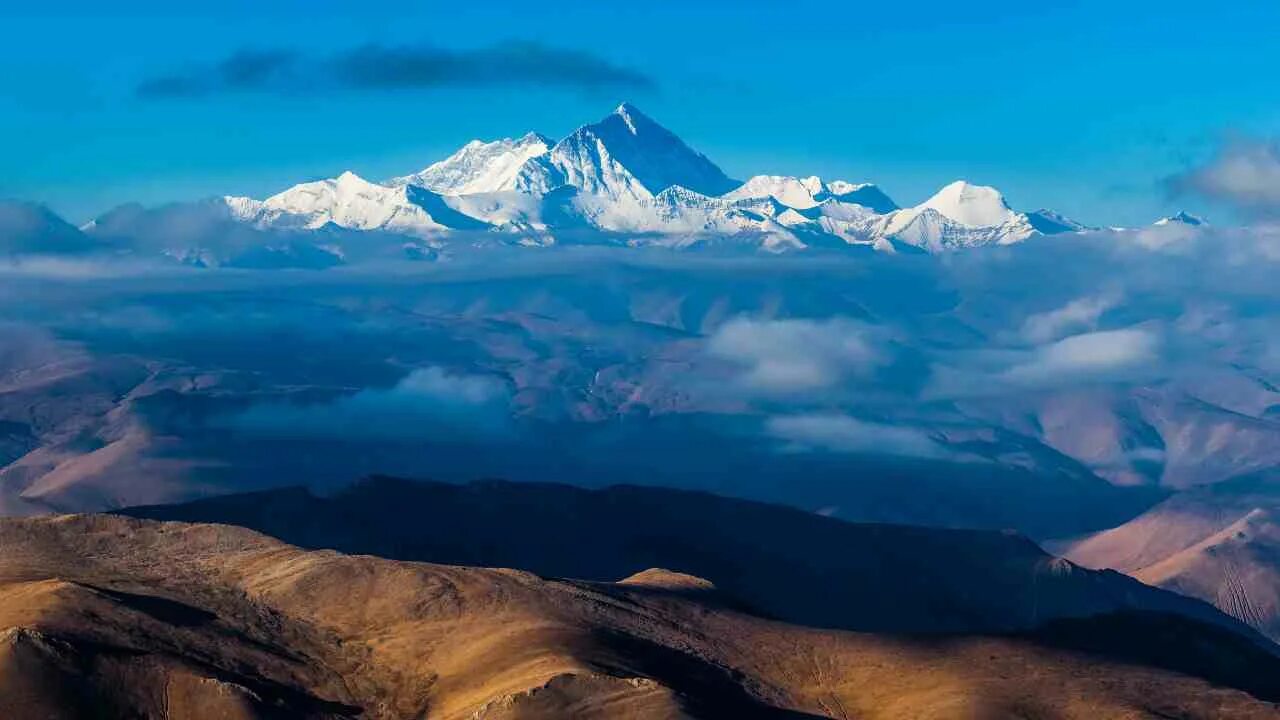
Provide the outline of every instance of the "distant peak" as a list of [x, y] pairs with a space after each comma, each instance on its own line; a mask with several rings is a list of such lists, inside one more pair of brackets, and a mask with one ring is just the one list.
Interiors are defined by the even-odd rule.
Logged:
[[525, 146], [535, 144], [541, 144], [549, 146], [554, 143], [551, 139], [537, 132], [528, 132], [517, 140], [517, 145]]
[[1010, 219], [1012, 212], [1001, 193], [993, 187], [973, 184], [965, 180], [957, 180], [942, 188], [924, 203], [921, 207], [931, 209], [952, 220], [971, 226], [987, 226], [998, 225]]
[[1174, 215], [1162, 218], [1153, 224], [1160, 226], [1172, 224], [1178, 224], [1197, 227], [1200, 226], [1207, 226], [1209, 223], [1202, 217], [1184, 211], [1180, 211]]
[[1005, 201], [1001, 193], [995, 187], [974, 184], [964, 180], [956, 180], [940, 189], [929, 201], [944, 200], [963, 203], [990, 203], [997, 202], [1003, 205]]
[[945, 194], [972, 197], [986, 196], [988, 197], [992, 196], [1001, 197], [1000, 193], [996, 188], [989, 186], [975, 184], [963, 179], [958, 179], [945, 186], [936, 193], [940, 195]]
[[637, 124], [637, 120], [642, 120], [646, 118], [635, 106], [623, 101], [615, 110], [614, 114], [623, 120], [632, 134], [638, 133]]
[[646, 130], [658, 130], [662, 129], [658, 123], [644, 113], [634, 105], [628, 102], [622, 102], [610, 116], [615, 116], [623, 121], [631, 133], [634, 135]]
[[348, 170], [338, 176], [334, 182], [337, 187], [349, 191], [360, 192], [372, 187], [382, 187]]

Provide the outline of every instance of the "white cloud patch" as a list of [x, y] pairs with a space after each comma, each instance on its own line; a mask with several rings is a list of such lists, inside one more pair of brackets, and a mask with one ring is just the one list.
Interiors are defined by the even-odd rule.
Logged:
[[431, 440], [495, 435], [505, 431], [509, 418], [509, 389], [503, 381], [489, 376], [453, 374], [438, 367], [416, 369], [392, 388], [368, 389], [322, 404], [276, 403], [256, 405], [235, 417], [230, 424], [241, 431], [297, 437], [330, 437], [341, 439]]
[[925, 458], [947, 458], [951, 454], [924, 431], [913, 427], [890, 425], [860, 420], [847, 415], [820, 413], [770, 417], [766, 424], [767, 434], [786, 443], [785, 448], [791, 452], [820, 451], [843, 453], [892, 455]]
[[1103, 314], [1118, 305], [1119, 299], [1117, 295], [1106, 294], [1075, 299], [1063, 306], [1054, 310], [1029, 316], [1024, 322], [1022, 328], [1022, 336], [1031, 343], [1040, 344], [1059, 338], [1071, 331], [1083, 328], [1094, 329]]
[[1212, 199], [1226, 202], [1245, 212], [1268, 214], [1280, 213], [1280, 144], [1255, 140], [1245, 140], [1224, 147], [1207, 165], [1173, 179], [1174, 188], [1179, 191], [1196, 193]]
[[1136, 380], [1157, 375], [1163, 367], [1161, 334], [1149, 329], [1132, 328], [1082, 333], [1044, 344], [1028, 351], [980, 351], [956, 355], [947, 363], [935, 364], [930, 382], [923, 394], [926, 399], [959, 398], [998, 395], [1023, 391], [1065, 387], [1099, 381]]
[[742, 370], [736, 382], [746, 390], [765, 395], [816, 391], [835, 386], [853, 378], [866, 378], [887, 361], [886, 355], [874, 340], [875, 331], [865, 324], [841, 318], [819, 321], [799, 319], [781, 320], [758, 320], [739, 318], [722, 325], [709, 339], [707, 349], [712, 356], [740, 365]]
[[1038, 348], [1029, 359], [1008, 369], [1001, 375], [1001, 379], [1015, 385], [1036, 386], [1056, 383], [1065, 380], [1075, 380], [1105, 377], [1120, 372], [1158, 362], [1159, 336], [1142, 328], [1087, 333], [1071, 336]]

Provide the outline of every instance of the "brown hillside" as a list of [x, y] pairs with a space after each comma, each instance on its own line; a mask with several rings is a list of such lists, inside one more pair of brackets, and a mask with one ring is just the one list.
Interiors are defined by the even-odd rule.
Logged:
[[[525, 572], [435, 565], [297, 549], [244, 529], [98, 516], [0, 521], [0, 705], [9, 717], [74, 718], [567, 718], [771, 717], [900, 718], [1279, 717], [1273, 705], [1199, 678], [1129, 660], [1106, 660], [1107, 641], [1136, 626], [1121, 617], [1082, 622], [1054, 636], [914, 638], [809, 629], [753, 617], [701, 597], [709, 584], [657, 570], [625, 584], [549, 581]], [[1141, 633], [1170, 648], [1198, 647], [1220, 662], [1201, 675], [1266, 696], [1270, 691], [1256, 679], [1275, 675], [1276, 660], [1230, 631], [1169, 616], [1149, 616]]]

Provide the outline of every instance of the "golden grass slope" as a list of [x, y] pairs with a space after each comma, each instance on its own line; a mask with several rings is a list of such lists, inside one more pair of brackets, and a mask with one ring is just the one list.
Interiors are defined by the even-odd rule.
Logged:
[[713, 586], [697, 578], [651, 570], [620, 584], [546, 580], [525, 572], [401, 562], [322, 551], [303, 551], [247, 530], [225, 526], [158, 522], [103, 516], [0, 520], [0, 716], [20, 718], [371, 718], [808, 718], [1280, 718], [1274, 704], [1185, 675], [1058, 649], [1028, 638], [974, 636], [927, 639], [809, 629], [754, 617], [717, 604]]

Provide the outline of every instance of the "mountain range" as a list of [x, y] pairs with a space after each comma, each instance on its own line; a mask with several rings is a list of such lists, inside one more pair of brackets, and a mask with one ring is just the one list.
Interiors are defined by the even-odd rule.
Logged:
[[183, 504], [128, 508], [119, 513], [149, 519], [245, 526], [297, 546], [406, 560], [523, 569], [544, 576], [610, 581], [655, 567], [712, 580], [722, 592], [759, 614], [803, 625], [873, 632], [918, 633], [1011, 632], [1035, 628], [1051, 620], [1134, 610], [1173, 613], [1252, 635], [1243, 625], [1199, 602], [1150, 588], [1118, 573], [1083, 569], [1049, 555], [1024, 536], [1008, 531], [974, 531], [872, 523], [852, 523], [777, 505], [661, 487], [613, 486], [594, 490], [552, 483], [486, 481], [458, 484], [373, 477], [321, 497], [299, 487], [215, 497]]
[[[499, 720], [711, 718], [1010, 718], [1065, 720], [1100, 718], [1275, 718], [1280, 658], [1207, 606], [1110, 574], [1080, 570], [1013, 535], [851, 525], [809, 514], [693, 494], [619, 488], [594, 494], [563, 487], [484, 483], [455, 489], [382, 480], [328, 501], [296, 493], [230, 499], [218, 507], [152, 509], [141, 514], [208, 514], [266, 520], [262, 508], [320, 510], [313, 523], [302, 513], [279, 525], [333, 533], [323, 544], [414, 541], [398, 554], [439, 554], [428, 563], [295, 547], [243, 527], [94, 515], [0, 520], [0, 706], [17, 717], [272, 720], [455, 718]], [[570, 568], [576, 559], [595, 565], [586, 578], [454, 564], [461, 552]], [[700, 515], [753, 544], [702, 549], [643, 541], [703, 535]], [[563, 542], [596, 534], [633, 500], [641, 507], [607, 546], [564, 549]], [[711, 578], [645, 564], [651, 551], [716, 572]], [[431, 520], [412, 527], [404, 499], [439, 499]], [[802, 537], [775, 556], [762, 530], [799, 530]], [[1001, 612], [1034, 597], [1052, 602], [1039, 617]], [[369, 513], [389, 513], [390, 525], [329, 525]], [[845, 541], [843, 547], [809, 545], [815, 534]], [[826, 606], [838, 629], [804, 612]], [[459, 528], [476, 531], [471, 545], [449, 537]], [[589, 579], [624, 567], [643, 568], [608, 580]], [[499, 523], [490, 528], [465, 525], [480, 516]], [[913, 616], [894, 597], [930, 612]], [[522, 530], [541, 525], [547, 536], [527, 536]], [[791, 603], [758, 606], [771, 596]]]
[[537, 133], [489, 142], [473, 141], [449, 157], [418, 172], [375, 184], [348, 172], [334, 179], [297, 185], [263, 201], [231, 196], [223, 199], [236, 219], [266, 227], [382, 229], [433, 239], [457, 230], [487, 229], [517, 235], [520, 241], [547, 245], [563, 231], [588, 228], [597, 232], [646, 235], [646, 243], [678, 246], [711, 236], [730, 236], [767, 250], [796, 249], [814, 245], [847, 244], [892, 248], [895, 244], [933, 251], [982, 245], [1016, 243], [1035, 235], [1084, 230], [1083, 226], [1044, 209], [1030, 214], [1013, 211], [996, 189], [956, 181], [916, 207], [900, 208], [876, 185], [807, 177], [757, 176], [744, 181], [731, 180], [718, 166], [630, 104], [624, 104], [600, 121], [583, 126], [556, 143]]
[[[112, 210], [76, 229], [41, 206], [12, 202], [0, 203], [0, 255], [107, 253], [166, 258], [194, 266], [291, 267], [323, 268], [369, 257], [427, 259], [472, 246], [605, 245], [635, 247], [742, 249], [773, 254], [821, 248], [937, 253], [993, 245], [1012, 245], [1037, 236], [1099, 231], [1051, 210], [1015, 211], [997, 189], [957, 179], [915, 206], [901, 207], [874, 183], [761, 174], [742, 181], [728, 177], [715, 163], [627, 102], [598, 122], [586, 124], [558, 141], [533, 131], [517, 138], [470, 142], [450, 156], [415, 172], [374, 182], [348, 170], [331, 178], [300, 183], [264, 199], [230, 195], [148, 208], [130, 204]], [[1197, 216], [1182, 212], [1156, 222], [1197, 227], [1207, 224]]]

